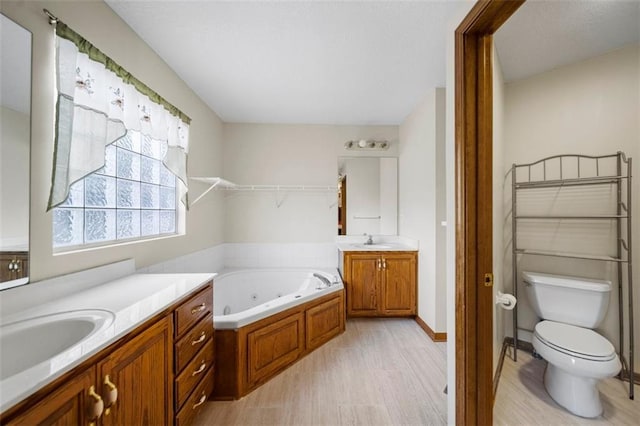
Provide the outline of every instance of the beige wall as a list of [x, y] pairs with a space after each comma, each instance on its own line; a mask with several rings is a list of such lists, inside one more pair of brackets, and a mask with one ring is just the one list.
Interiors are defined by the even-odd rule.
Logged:
[[[563, 67], [506, 85], [504, 105], [504, 154], [503, 167], [505, 171], [514, 163], [528, 163], [552, 155], [572, 153], [591, 155], [612, 154], [619, 150], [634, 158], [633, 175], [639, 176], [640, 142], [640, 126], [638, 118], [640, 109], [640, 46], [635, 45], [608, 54]], [[538, 230], [524, 229], [518, 239], [533, 243], [540, 242], [542, 234], [547, 248], [579, 252], [587, 250], [606, 254], [614, 248], [615, 226], [599, 223], [577, 224], [567, 232], [563, 228]], [[524, 257], [519, 264], [519, 270], [527, 269], [604, 279], [616, 280], [614, 264], [599, 262], [565, 261], [549, 258]], [[602, 211], [602, 198], [614, 206], [615, 199], [611, 188], [598, 189], [596, 193], [582, 188], [571, 191], [565, 190], [565, 195], [571, 197], [572, 207], [580, 206], [581, 212]], [[632, 189], [633, 197], [633, 244], [635, 248], [634, 265], [640, 265], [640, 214], [640, 182], [635, 178]], [[617, 292], [614, 287], [607, 316], [599, 331], [616, 345], [618, 341]], [[532, 330], [536, 318], [519, 283], [519, 325]], [[543, 200], [519, 199], [519, 205], [539, 208]], [[640, 312], [640, 292], [636, 292], [634, 303], [636, 313]], [[635, 283], [640, 282], [640, 269], [636, 266], [633, 276]], [[640, 331], [640, 315], [636, 315], [635, 328]], [[636, 333], [635, 346], [640, 348], [640, 333]], [[552, 208], [560, 203], [559, 199], [545, 206]], [[635, 370], [640, 371], [640, 360], [635, 360]], [[506, 234], [510, 234], [510, 223], [505, 223]], [[558, 193], [550, 192], [546, 199], [555, 197]], [[505, 216], [511, 207], [509, 198], [509, 205], [505, 207]], [[526, 332], [520, 337], [527, 338]]]
[[418, 315], [436, 332], [444, 332], [446, 328], [446, 283], [444, 279], [438, 280], [438, 271], [443, 272], [445, 258], [436, 256], [442, 252], [445, 242], [440, 223], [444, 220], [444, 192], [442, 187], [438, 188], [438, 177], [442, 178], [444, 171], [444, 108], [444, 89], [432, 89], [400, 126], [399, 177], [399, 235], [419, 240], [418, 307]]
[[[397, 156], [398, 126], [346, 126], [312, 125], [246, 124], [224, 124], [224, 177], [232, 182], [245, 185], [316, 185], [337, 186], [338, 156], [356, 156], [360, 153], [344, 150], [344, 143], [349, 140], [370, 139], [388, 139], [392, 145], [388, 151], [366, 152], [367, 156]], [[337, 198], [335, 192], [230, 192], [225, 195], [226, 203], [226, 220], [225, 241], [230, 243], [251, 242], [257, 243], [333, 242], [337, 234]]]
[[128, 70], [192, 118], [190, 130], [189, 175], [219, 175], [222, 167], [222, 122], [152, 50], [102, 1], [27, 1], [4, 1], [0, 2], [0, 11], [33, 33], [32, 117], [31, 126], [31, 278], [35, 281], [128, 258], [134, 258], [139, 268], [223, 242], [224, 214], [223, 198], [216, 196], [205, 198], [187, 214], [187, 235], [57, 256], [52, 256], [52, 214], [45, 212], [51, 176], [55, 101], [54, 84], [54, 31], [42, 11], [45, 7]]
[[[494, 47], [493, 52], [493, 205], [493, 267], [494, 279], [493, 294], [495, 299], [498, 291], [505, 293], [511, 293], [511, 289], [505, 287], [505, 282], [511, 282], [510, 277], [511, 267], [510, 252], [505, 251], [505, 247], [512, 247], [504, 242], [505, 234], [505, 228], [510, 222], [509, 210], [504, 207], [504, 193], [511, 190], [510, 182], [505, 174], [505, 168], [503, 159], [505, 146], [504, 131], [504, 83], [502, 71], [498, 55]], [[512, 319], [512, 311], [507, 311], [494, 304], [493, 325], [493, 366], [495, 374], [505, 334], [505, 328], [511, 329]]]
[[0, 190], [0, 205], [2, 209], [0, 216], [0, 247], [6, 247], [18, 244], [28, 244], [29, 220], [28, 210], [29, 199], [29, 115], [0, 106], [0, 141], [2, 141], [0, 148], [0, 180], [3, 184]]

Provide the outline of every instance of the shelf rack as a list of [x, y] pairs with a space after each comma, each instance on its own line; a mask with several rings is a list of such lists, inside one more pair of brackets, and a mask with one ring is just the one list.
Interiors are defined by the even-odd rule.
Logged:
[[[620, 377], [629, 379], [629, 398], [634, 399], [634, 341], [633, 308], [631, 207], [632, 203], [632, 187], [631, 182], [632, 159], [626, 157], [622, 151], [612, 155], [592, 156], [574, 154], [552, 156], [527, 164], [513, 164], [511, 168], [512, 184], [512, 250], [514, 294], [517, 298], [518, 268], [518, 256], [547, 256], [594, 261], [613, 262], [617, 264], [617, 278], [618, 284], [620, 356], [623, 367]], [[580, 221], [603, 220], [614, 221], [616, 225], [616, 256], [534, 250], [518, 246], [518, 222], [522, 220], [573, 220]], [[517, 208], [518, 193], [523, 190], [560, 187], [612, 185], [616, 191], [616, 214], [572, 215], [533, 215], [519, 214]], [[625, 265], [627, 279], [628, 359], [624, 356], [624, 316], [625, 310], [623, 285]], [[513, 316], [514, 352], [514, 361], [517, 361], [518, 335], [518, 313], [516, 305]], [[606, 161], [615, 162], [615, 171], [607, 174], [601, 164]], [[519, 171], [524, 171], [525, 178], [519, 180]], [[536, 172], [538, 177], [532, 177], [532, 169]], [[591, 171], [585, 173], [585, 167]], [[623, 222], [625, 230], [623, 234]]]
[[190, 208], [192, 206], [212, 190], [214, 189], [230, 191], [260, 191], [283, 192], [297, 192], [301, 191], [310, 192], [338, 192], [338, 186], [334, 185], [239, 185], [219, 177], [190, 177], [191, 180], [202, 182], [210, 185], [204, 192], [197, 197], [194, 201], [189, 204]]

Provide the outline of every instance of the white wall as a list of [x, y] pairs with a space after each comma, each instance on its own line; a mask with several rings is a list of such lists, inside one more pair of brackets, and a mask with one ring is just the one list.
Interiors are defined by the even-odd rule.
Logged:
[[[510, 252], [505, 252], [505, 227], [510, 224], [509, 210], [505, 210], [504, 201], [505, 190], [511, 191], [510, 182], [505, 174], [505, 167], [503, 159], [505, 146], [504, 133], [504, 83], [502, 71], [498, 55], [494, 47], [493, 52], [493, 181], [493, 249], [492, 253], [494, 281], [493, 292], [494, 300], [498, 291], [509, 294], [511, 290], [505, 287], [505, 281], [510, 282]], [[512, 326], [511, 311], [507, 311], [494, 304], [493, 317], [493, 370], [495, 375], [505, 334], [505, 328]], [[505, 268], [506, 261], [508, 261], [509, 269]]]
[[379, 159], [380, 167], [379, 185], [380, 189], [379, 193], [380, 205], [380, 228], [379, 233], [382, 235], [397, 235], [398, 229], [398, 162], [397, 158], [391, 158], [388, 157]]
[[0, 205], [2, 209], [0, 216], [0, 247], [7, 247], [17, 245], [27, 245], [29, 232], [29, 217], [28, 213], [29, 201], [29, 127], [30, 123], [28, 115], [0, 106], [0, 164], [0, 180], [3, 184], [0, 188]]
[[[355, 151], [346, 151], [343, 146], [346, 141], [364, 139], [385, 139], [391, 142], [390, 150], [384, 151], [365, 152], [367, 156], [397, 156], [398, 126], [350, 126], [255, 124], [228, 123], [224, 125], [224, 177], [238, 184], [309, 185], [337, 186], [338, 168], [338, 157], [366, 155]], [[231, 193], [226, 194], [226, 220], [225, 241], [231, 243], [251, 242], [256, 243], [318, 243], [333, 242], [337, 234], [337, 196], [335, 191], [322, 193], [304, 192], [277, 193], [269, 192], [253, 192]]]
[[[566, 66], [506, 85], [504, 104], [504, 127], [505, 150], [503, 164], [505, 171], [513, 163], [528, 163], [552, 155], [574, 153], [589, 155], [612, 154], [619, 150], [634, 158], [633, 175], [639, 176], [640, 140], [640, 126], [638, 118], [640, 111], [640, 45], [621, 49], [602, 56]], [[530, 228], [523, 227], [523, 235], [518, 234], [519, 244], [544, 244], [546, 248], [577, 252], [611, 253], [615, 236], [613, 223], [596, 222], [541, 228], [540, 223]], [[615, 199], [611, 187], [590, 188], [581, 187], [573, 190], [565, 189], [559, 194], [556, 190], [517, 200], [521, 208], [537, 209], [572, 208], [578, 213], [599, 212], [608, 204], [615, 209]], [[615, 266], [610, 263], [587, 261], [571, 261], [548, 258], [523, 257], [519, 264], [519, 269], [615, 280]], [[636, 249], [633, 263], [640, 265], [640, 215], [636, 214], [640, 205], [640, 182], [635, 178], [632, 189], [633, 197], [633, 245]], [[617, 293], [614, 288], [607, 316], [600, 330], [615, 346], [618, 342]], [[519, 299], [519, 326], [530, 329], [535, 325], [536, 317], [529, 305], [520, 282], [518, 287]], [[634, 303], [636, 312], [640, 312], [640, 292], [636, 292]], [[640, 283], [640, 268], [635, 266], [633, 280]], [[640, 315], [636, 315], [635, 329], [640, 331]], [[640, 333], [636, 333], [635, 347], [640, 347]], [[635, 370], [640, 371], [640, 359], [635, 360]], [[528, 333], [518, 333], [523, 338], [528, 339]], [[561, 205], [563, 197], [570, 202]], [[544, 199], [552, 200], [542, 205]], [[511, 223], [505, 223], [506, 230]]]
[[132, 244], [54, 256], [52, 252], [52, 214], [45, 212], [50, 187], [54, 132], [55, 91], [54, 86], [54, 32], [42, 10], [45, 7], [124, 67], [193, 119], [190, 129], [189, 175], [220, 175], [222, 166], [222, 122], [174, 72], [103, 2], [89, 1], [28, 1], [1, 1], [0, 11], [31, 32], [33, 36], [31, 148], [31, 280], [39, 280], [128, 258], [135, 258], [137, 267], [143, 267], [223, 242], [224, 217], [223, 212], [223, 197], [209, 196], [188, 212], [186, 235]]
[[444, 145], [444, 133], [438, 132], [439, 124], [444, 122], [444, 89], [432, 89], [400, 126], [399, 175], [399, 235], [419, 240], [418, 293], [418, 314], [435, 332], [444, 332], [446, 328], [446, 284], [444, 280], [437, 281], [437, 271], [443, 269], [444, 264], [438, 264], [437, 254], [444, 246], [444, 241], [438, 241], [440, 223], [446, 219], [438, 214], [438, 205], [444, 205], [444, 199], [438, 199], [438, 195], [444, 195], [437, 188], [438, 174], [442, 175], [445, 162], [438, 158], [438, 154], [443, 155], [445, 150], [437, 148]]

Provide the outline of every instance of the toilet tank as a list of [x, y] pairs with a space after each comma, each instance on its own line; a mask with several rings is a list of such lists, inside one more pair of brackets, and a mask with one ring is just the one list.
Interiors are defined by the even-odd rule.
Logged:
[[601, 323], [605, 316], [608, 308], [611, 285], [609, 281], [596, 280], [584, 278], [523, 271], [523, 279], [528, 298], [536, 314], [542, 319], [560, 322], [592, 329], [597, 327]]

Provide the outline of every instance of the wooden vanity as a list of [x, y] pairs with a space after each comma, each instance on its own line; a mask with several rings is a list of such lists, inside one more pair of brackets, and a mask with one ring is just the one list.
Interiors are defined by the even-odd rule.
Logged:
[[350, 317], [384, 317], [415, 316], [417, 312], [417, 251], [345, 251], [341, 251], [340, 262], [340, 270], [346, 290], [346, 314]]
[[169, 306], [161, 310], [126, 334], [0, 415], [0, 422], [4, 425], [64, 424], [83, 425], [189, 425], [214, 389], [214, 350], [215, 340], [212, 317], [213, 295], [213, 282], [209, 281], [185, 294]]

